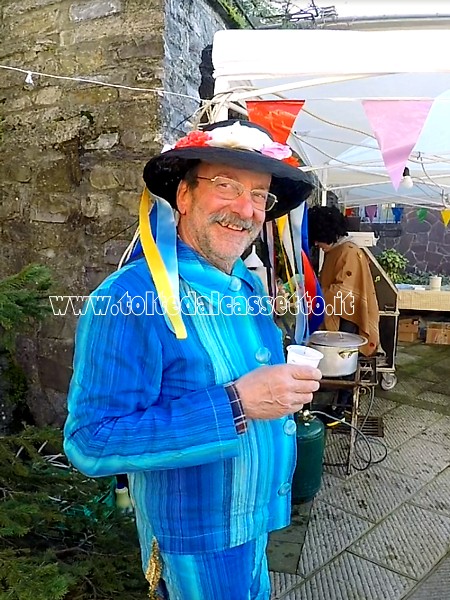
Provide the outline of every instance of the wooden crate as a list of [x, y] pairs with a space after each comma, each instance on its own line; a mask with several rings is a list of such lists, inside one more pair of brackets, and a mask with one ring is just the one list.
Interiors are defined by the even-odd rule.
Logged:
[[415, 318], [400, 318], [398, 326], [398, 335], [397, 340], [400, 342], [413, 342], [418, 339], [419, 329], [419, 320]]
[[426, 343], [429, 344], [450, 345], [450, 323], [431, 322], [427, 324], [426, 339]]

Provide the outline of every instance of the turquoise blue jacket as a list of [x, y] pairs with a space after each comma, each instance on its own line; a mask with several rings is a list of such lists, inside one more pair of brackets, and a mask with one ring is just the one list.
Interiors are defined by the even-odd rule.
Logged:
[[79, 321], [76, 338], [73, 376], [68, 399], [68, 416], [65, 428], [65, 450], [73, 465], [85, 474], [93, 477], [128, 473], [142, 550], [143, 565], [147, 565], [153, 536], [165, 552], [192, 554], [218, 550], [242, 544], [266, 532], [286, 526], [290, 520], [290, 490], [295, 460], [295, 423], [291, 417], [268, 421], [261, 420], [249, 421], [247, 433], [237, 435], [229, 400], [223, 385], [261, 366], [284, 362], [281, 333], [274, 323], [267, 302], [258, 303], [263, 287], [239, 259], [230, 276], [213, 267], [180, 241], [178, 249], [180, 292], [188, 338], [179, 341], [166, 324], [144, 259], [138, 259], [107, 278], [94, 293]]

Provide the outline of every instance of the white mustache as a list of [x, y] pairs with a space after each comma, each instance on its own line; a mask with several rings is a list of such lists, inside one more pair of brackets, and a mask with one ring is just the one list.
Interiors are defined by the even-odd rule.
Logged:
[[236, 216], [232, 215], [225, 215], [218, 214], [210, 216], [210, 223], [218, 223], [224, 226], [229, 226], [229, 225], [241, 228], [248, 231], [252, 231], [255, 227], [253, 220], [249, 219], [242, 219]]

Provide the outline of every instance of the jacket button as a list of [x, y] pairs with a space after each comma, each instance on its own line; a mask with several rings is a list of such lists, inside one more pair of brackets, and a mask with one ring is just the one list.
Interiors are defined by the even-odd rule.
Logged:
[[242, 285], [242, 284], [239, 278], [235, 277], [232, 277], [229, 284], [229, 289], [232, 291], [238, 291], [241, 289]]
[[287, 483], [282, 484], [278, 490], [278, 494], [279, 496], [283, 496], [287, 495], [290, 491], [291, 490], [291, 486], [290, 484], [286, 482]]
[[285, 434], [288, 435], [292, 435], [296, 433], [297, 427], [296, 422], [292, 419], [288, 419], [284, 424], [283, 429]]
[[270, 361], [271, 355], [270, 350], [265, 347], [261, 347], [256, 351], [255, 356], [256, 361], [262, 364], [266, 364]]

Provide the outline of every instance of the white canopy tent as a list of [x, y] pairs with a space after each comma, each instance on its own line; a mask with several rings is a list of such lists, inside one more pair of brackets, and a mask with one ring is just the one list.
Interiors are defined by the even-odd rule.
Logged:
[[[225, 118], [229, 107], [245, 112], [245, 100], [258, 99], [270, 100], [285, 99], [306, 100], [290, 134], [289, 142], [302, 158], [308, 170], [312, 170], [321, 181], [324, 191], [334, 191], [346, 206], [386, 203], [413, 205], [439, 209], [450, 208], [450, 54], [448, 50], [450, 30], [396, 30], [374, 31], [336, 30], [309, 30], [231, 30], [216, 32], [213, 45], [213, 60], [215, 80], [214, 119]], [[432, 100], [433, 104], [421, 133], [406, 165], [414, 181], [413, 189], [394, 189], [361, 101], [374, 99], [395, 100]]]

